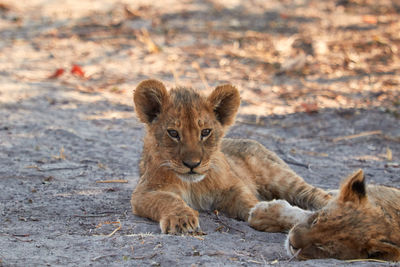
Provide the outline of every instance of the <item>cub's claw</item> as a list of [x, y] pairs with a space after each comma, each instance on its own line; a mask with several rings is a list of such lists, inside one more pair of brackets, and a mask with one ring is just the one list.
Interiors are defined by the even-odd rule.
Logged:
[[185, 211], [178, 214], [168, 215], [164, 217], [160, 220], [160, 226], [162, 233], [167, 234], [179, 234], [192, 233], [200, 231], [198, 216], [198, 212], [193, 210], [194, 211]]

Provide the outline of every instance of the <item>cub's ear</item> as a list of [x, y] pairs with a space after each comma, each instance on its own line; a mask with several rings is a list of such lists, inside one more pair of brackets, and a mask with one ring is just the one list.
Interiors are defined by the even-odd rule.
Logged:
[[162, 82], [155, 80], [145, 80], [139, 84], [134, 92], [134, 96], [133, 96], [135, 108], [138, 118], [143, 122], [149, 124], [161, 114], [162, 109], [167, 103], [169, 99], [169, 95], [165, 87]]
[[227, 84], [228, 85], [223, 85], [216, 87], [212, 93], [208, 97], [208, 101], [210, 102], [217, 119], [223, 126], [227, 126], [231, 125], [234, 121], [236, 114], [240, 104], [240, 96], [238, 90], [234, 86]]
[[366, 200], [366, 190], [365, 177], [363, 171], [359, 169], [347, 178], [345, 180], [341, 186], [338, 199], [343, 202], [351, 201], [352, 202], [360, 203], [365, 200]]
[[400, 259], [400, 254], [399, 243], [393, 240], [375, 240], [377, 239], [369, 241], [368, 243], [372, 250], [368, 252], [368, 258], [373, 259], [379, 259], [389, 261], [399, 261]]

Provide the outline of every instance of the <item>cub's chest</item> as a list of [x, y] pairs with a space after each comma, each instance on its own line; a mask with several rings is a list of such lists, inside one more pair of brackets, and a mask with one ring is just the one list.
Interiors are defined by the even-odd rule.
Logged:
[[197, 192], [194, 190], [189, 190], [185, 192], [182, 195], [183, 200], [192, 208], [198, 210], [207, 211], [216, 209], [215, 208], [215, 204], [216, 196], [210, 192]]

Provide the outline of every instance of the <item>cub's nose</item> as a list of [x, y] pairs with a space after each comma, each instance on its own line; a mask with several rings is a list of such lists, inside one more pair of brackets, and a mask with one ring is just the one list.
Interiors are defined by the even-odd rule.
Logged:
[[200, 165], [201, 161], [202, 160], [196, 161], [186, 160], [188, 161], [183, 160], [182, 162], [184, 166], [185, 166], [191, 169], [192, 170]]

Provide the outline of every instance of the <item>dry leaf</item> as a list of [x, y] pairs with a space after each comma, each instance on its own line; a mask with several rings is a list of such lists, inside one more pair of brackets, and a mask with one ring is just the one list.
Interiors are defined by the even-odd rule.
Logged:
[[73, 65], [70, 72], [71, 72], [71, 74], [82, 77], [85, 77], [85, 73], [79, 65]]
[[393, 157], [392, 159], [392, 150], [389, 148], [387, 148], [386, 151], [386, 157], [388, 161], [392, 161]]
[[314, 102], [315, 103], [302, 103], [301, 105], [304, 109], [305, 112], [310, 114], [313, 113], [317, 113], [319, 109], [318, 104]]
[[378, 20], [376, 16], [368, 15], [364, 15], [362, 18], [362, 19], [364, 23], [373, 24], [377, 24]]
[[48, 77], [48, 79], [54, 79], [59, 77], [66, 71], [62, 68], [58, 68], [60, 69], [56, 69], [56, 70], [53, 74]]

